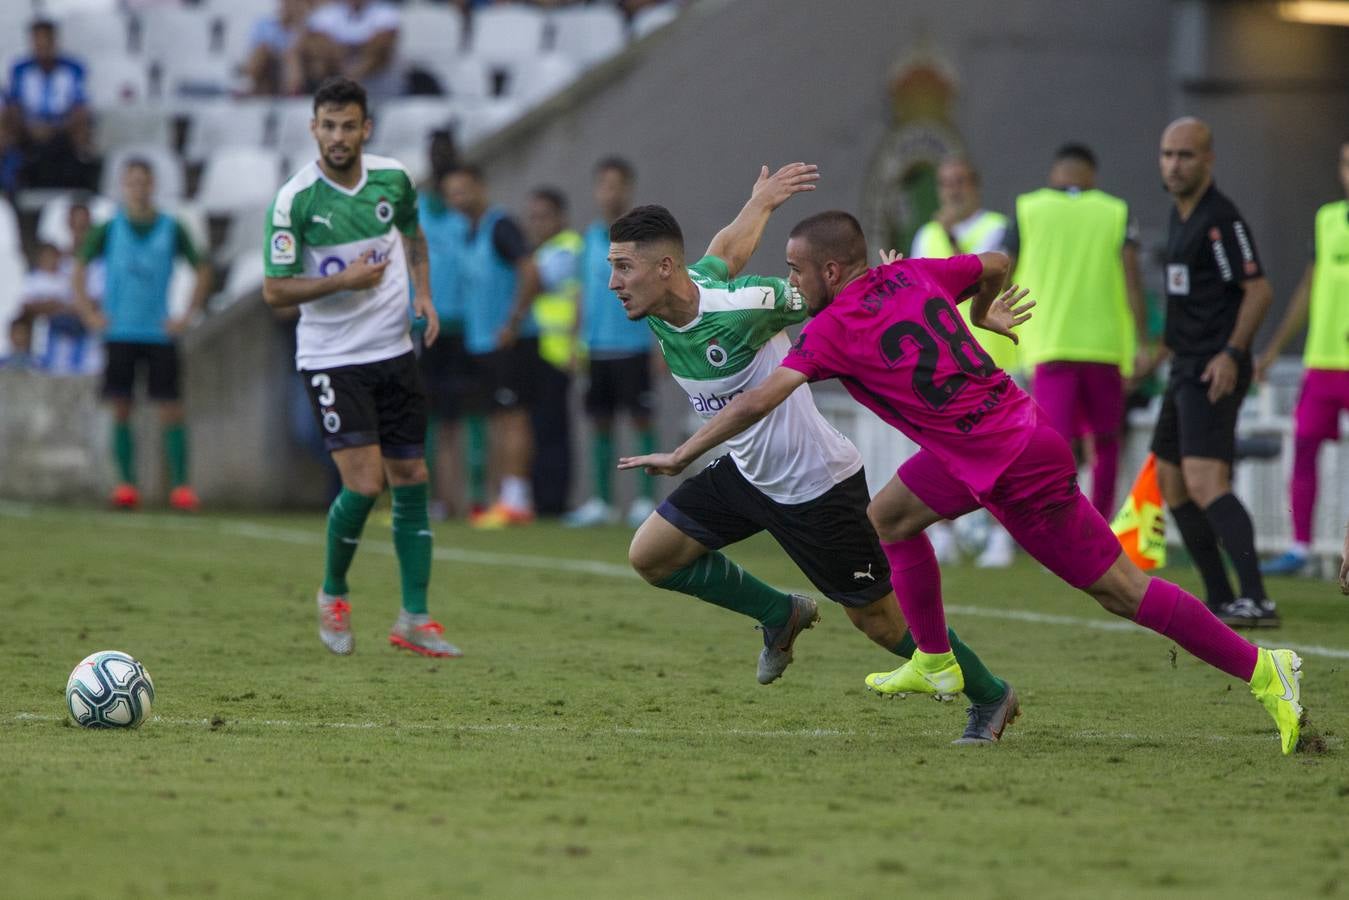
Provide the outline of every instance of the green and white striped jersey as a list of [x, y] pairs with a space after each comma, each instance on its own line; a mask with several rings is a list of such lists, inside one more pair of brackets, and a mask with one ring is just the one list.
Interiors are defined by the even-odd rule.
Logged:
[[[650, 315], [646, 319], [676, 380], [686, 392], [695, 412], [707, 420], [721, 410], [734, 396], [762, 382], [780, 365], [791, 345], [784, 328], [801, 322], [806, 315], [803, 299], [783, 278], [744, 276], [731, 280], [724, 260], [708, 255], [687, 270], [700, 293], [699, 312], [693, 321], [680, 328]], [[814, 404], [810, 389], [804, 385], [761, 421], [725, 444], [744, 477], [775, 502], [793, 504], [815, 499], [862, 468], [861, 455], [846, 438], [826, 422]]]
[[401, 235], [414, 236], [418, 228], [417, 196], [408, 172], [397, 160], [363, 153], [361, 181], [351, 191], [325, 178], [317, 160], [303, 167], [281, 187], [270, 210], [266, 226], [265, 272], [268, 277], [325, 277], [339, 272], [368, 251], [374, 250], [374, 260], [390, 260], [380, 283], [371, 289], [336, 293], [301, 305], [297, 336], [297, 368], [310, 370], [387, 360], [411, 351], [409, 308], [410, 299], [409, 278]]

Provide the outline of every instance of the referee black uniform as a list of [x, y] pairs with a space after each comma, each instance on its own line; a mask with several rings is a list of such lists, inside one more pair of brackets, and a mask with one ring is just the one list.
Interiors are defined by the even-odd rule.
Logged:
[[[1245, 282], [1264, 275], [1251, 233], [1234, 204], [1211, 183], [1185, 221], [1172, 206], [1165, 260], [1167, 306], [1164, 342], [1173, 354], [1169, 379], [1150, 449], [1162, 460], [1178, 466], [1185, 457], [1219, 459], [1231, 466], [1235, 455], [1235, 433], [1239, 408], [1253, 378], [1250, 352], [1229, 344], [1244, 297]], [[1202, 510], [1192, 500], [1172, 510], [1187, 548], [1204, 579], [1210, 607], [1230, 626], [1276, 625], [1277, 615], [1265, 592], [1254, 548], [1254, 535], [1249, 513], [1233, 493], [1227, 492]], [[1211, 359], [1224, 352], [1238, 365], [1235, 389], [1214, 403], [1208, 400], [1209, 385], [1200, 379]], [[1234, 597], [1218, 548], [1219, 539], [1233, 561], [1242, 591], [1241, 600]]]

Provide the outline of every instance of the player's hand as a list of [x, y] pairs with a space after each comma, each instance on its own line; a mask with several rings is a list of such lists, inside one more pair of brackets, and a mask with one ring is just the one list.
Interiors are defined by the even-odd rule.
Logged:
[[775, 210], [796, 193], [815, 190], [815, 183], [819, 178], [818, 169], [816, 165], [797, 162], [783, 166], [770, 176], [767, 164], [761, 167], [761, 171], [752, 191], [751, 200], [760, 202], [770, 210]]
[[100, 333], [106, 330], [108, 323], [106, 315], [100, 310], [95, 309], [81, 315], [81, 320], [87, 330], [94, 333]]
[[509, 321], [498, 331], [496, 338], [497, 342], [497, 349], [507, 349], [513, 346], [516, 342], [518, 338], [518, 326]]
[[1238, 371], [1236, 362], [1225, 352], [1219, 352], [1207, 364], [1201, 376], [1201, 381], [1209, 385], [1207, 396], [1210, 403], [1215, 403], [1232, 392], [1236, 386]]
[[990, 303], [983, 320], [977, 324], [982, 328], [1002, 335], [1019, 344], [1019, 338], [1012, 329], [1022, 324], [1031, 317], [1030, 311], [1037, 303], [1032, 299], [1027, 299], [1029, 290], [1014, 284], [1009, 286]]
[[344, 288], [350, 290], [364, 290], [373, 288], [380, 283], [389, 264], [388, 258], [376, 262], [372, 261], [375, 254], [375, 250], [368, 250], [363, 255], [349, 265], [342, 273]]
[[623, 470], [641, 468], [651, 475], [666, 475], [671, 476], [680, 474], [688, 464], [679, 462], [675, 453], [658, 453], [637, 456], [619, 458], [618, 469]]
[[423, 345], [430, 348], [439, 335], [439, 319], [431, 298], [419, 296], [414, 302], [413, 307], [415, 316], [425, 320], [425, 329], [423, 335]]
[[882, 249], [878, 251], [880, 260], [882, 265], [889, 265], [904, 259], [904, 254], [897, 250], [893, 249], [888, 250]]
[[1277, 359], [1277, 354], [1273, 354], [1268, 351], [1256, 359], [1253, 370], [1253, 377], [1255, 381], [1263, 383], [1267, 380], [1269, 370]]
[[186, 332], [190, 326], [192, 321], [192, 317], [189, 313], [184, 315], [173, 317], [169, 319], [164, 323], [166, 332], [172, 336], [179, 336]]

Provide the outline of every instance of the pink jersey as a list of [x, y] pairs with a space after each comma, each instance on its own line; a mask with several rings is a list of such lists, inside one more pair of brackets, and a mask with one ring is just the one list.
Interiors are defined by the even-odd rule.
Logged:
[[989, 490], [1007, 466], [1025, 449], [1037, 419], [1035, 403], [996, 365], [967, 329], [955, 305], [975, 286], [983, 266], [975, 254], [946, 259], [914, 259], [872, 269], [846, 287], [822, 312], [808, 322], [783, 364], [816, 381], [837, 377], [856, 400], [938, 457], [954, 476], [979, 495]]

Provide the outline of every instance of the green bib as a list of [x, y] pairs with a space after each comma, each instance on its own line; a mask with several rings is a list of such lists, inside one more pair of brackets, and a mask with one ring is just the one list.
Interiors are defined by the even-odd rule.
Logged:
[[1023, 362], [1029, 367], [1048, 361], [1100, 362], [1118, 365], [1125, 376], [1131, 374], [1136, 340], [1132, 316], [1128, 306], [1121, 252], [1127, 235], [1128, 211], [1125, 201], [1098, 190], [1070, 192], [1044, 188], [1018, 197], [1016, 207], [1020, 249], [1013, 281], [1029, 290], [1037, 305], [1030, 320], [1019, 327]]
[[1310, 298], [1310, 324], [1304, 352], [1304, 363], [1307, 368], [1349, 370], [1349, 200], [1325, 204], [1318, 210], [1315, 227], [1315, 265]]

